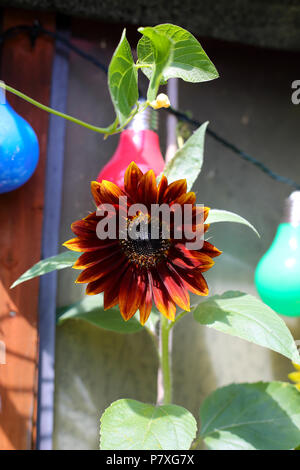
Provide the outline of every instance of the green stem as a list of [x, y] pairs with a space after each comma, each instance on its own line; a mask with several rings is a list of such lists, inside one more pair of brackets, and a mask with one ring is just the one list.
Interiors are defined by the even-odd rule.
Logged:
[[153, 64], [148, 64], [136, 63], [135, 66], [135, 68], [139, 69], [144, 68], [153, 68]]
[[89, 129], [96, 132], [103, 134], [106, 136], [116, 134], [122, 131], [129, 123], [138, 112], [142, 112], [147, 108], [148, 104], [140, 110], [138, 106], [133, 110], [131, 114], [123, 125], [117, 128], [118, 123], [118, 119], [111, 125], [105, 128], [98, 127], [73, 117], [64, 113], [62, 113], [47, 106], [42, 104], [10, 86], [5, 84], [4, 82], [0, 81], [0, 88], [12, 93], [28, 102], [33, 105], [47, 112], [60, 117]]
[[199, 437], [195, 439], [192, 444], [190, 448], [190, 450], [197, 450], [202, 441], [202, 439], [203, 438]]
[[97, 126], [92, 125], [73, 117], [55, 110], [47, 106], [42, 104], [19, 91], [7, 85], [0, 81], [0, 87], [12, 93], [28, 102], [37, 107], [47, 112], [63, 118], [70, 121], [80, 125], [96, 132], [107, 134], [110, 132], [111, 126], [105, 128], [101, 128]]
[[158, 395], [157, 404], [170, 404], [172, 401], [172, 373], [171, 369], [172, 349], [172, 330], [175, 324], [182, 319], [185, 315], [189, 313], [188, 311], [182, 311], [176, 318], [173, 322], [169, 322], [166, 317], [162, 316], [160, 322], [160, 333], [159, 352], [160, 364], [158, 372]]
[[168, 319], [162, 316], [161, 323], [161, 364], [163, 384], [164, 395], [163, 400], [163, 404], [170, 404], [172, 401], [172, 379], [171, 368], [170, 333], [170, 327]]

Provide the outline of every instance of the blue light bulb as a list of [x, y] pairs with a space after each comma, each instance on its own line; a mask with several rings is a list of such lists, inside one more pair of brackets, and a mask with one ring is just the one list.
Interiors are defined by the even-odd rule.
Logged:
[[31, 126], [20, 116], [12, 108], [3, 98], [3, 93], [0, 97], [0, 193], [5, 193], [16, 189], [24, 184], [31, 177], [35, 170], [38, 162], [39, 154], [39, 148], [37, 136]]

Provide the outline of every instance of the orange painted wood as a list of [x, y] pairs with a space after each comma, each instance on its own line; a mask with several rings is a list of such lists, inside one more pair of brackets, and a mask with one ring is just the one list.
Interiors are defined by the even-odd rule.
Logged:
[[[0, 449], [29, 449], [34, 447], [34, 412], [36, 404], [36, 383], [38, 340], [38, 280], [31, 281], [12, 290], [8, 288], [22, 273], [40, 259], [44, 196], [46, 151], [47, 144], [48, 114], [40, 110], [8, 93], [7, 98], [16, 111], [31, 124], [38, 136], [40, 147], [40, 158], [37, 170], [29, 182], [17, 190], [0, 196], [0, 339], [6, 343], [6, 365], [0, 365]], [[52, 64], [54, 49], [53, 41], [46, 37], [39, 37], [33, 49], [27, 36], [23, 34], [8, 40], [4, 45], [1, 60], [1, 80], [45, 104], [49, 104]], [[11, 9], [4, 10], [3, 29], [20, 24], [31, 24], [38, 18], [47, 29], [54, 29], [55, 22], [52, 14]]]

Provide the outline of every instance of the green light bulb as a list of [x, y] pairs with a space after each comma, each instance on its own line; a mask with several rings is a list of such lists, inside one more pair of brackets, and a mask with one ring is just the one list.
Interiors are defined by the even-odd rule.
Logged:
[[258, 263], [255, 274], [255, 282], [257, 290], [262, 300], [276, 312], [284, 315], [293, 316], [300, 316], [300, 190], [292, 193], [287, 200], [286, 213], [284, 222], [280, 224], [272, 244], [269, 249]]

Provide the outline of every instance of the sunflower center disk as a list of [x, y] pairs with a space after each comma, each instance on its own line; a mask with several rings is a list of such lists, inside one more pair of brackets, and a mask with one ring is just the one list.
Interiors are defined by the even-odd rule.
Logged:
[[119, 241], [124, 252], [128, 259], [142, 267], [148, 268], [156, 265], [165, 258], [167, 257], [168, 250], [170, 246], [170, 241], [167, 239], [163, 239], [160, 232], [158, 237], [153, 238], [151, 235], [151, 223], [141, 223], [135, 220], [128, 223], [128, 238], [120, 240]]

